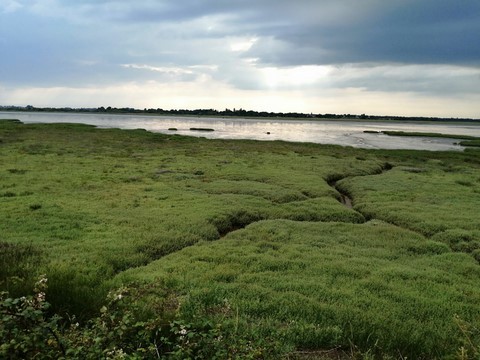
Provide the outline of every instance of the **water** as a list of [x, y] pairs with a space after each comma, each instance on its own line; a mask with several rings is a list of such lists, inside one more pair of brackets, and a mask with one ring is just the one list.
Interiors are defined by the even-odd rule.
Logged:
[[[409, 149], [438, 151], [453, 150], [464, 150], [461, 146], [455, 144], [459, 140], [441, 138], [388, 136], [383, 134], [370, 134], [363, 131], [379, 131], [383, 130], [425, 132], [458, 135], [468, 135], [480, 137], [480, 124], [448, 124], [387, 122], [307, 120], [255, 119], [204, 117], [156, 116], [98, 114], [44, 113], [0, 112], [0, 119], [18, 119], [25, 123], [83, 123], [105, 128], [140, 129], [169, 134], [176, 134], [211, 138], [228, 139], [280, 140], [296, 142], [308, 142], [326, 144], [332, 144], [372, 149]], [[192, 127], [199, 128], [210, 128], [216, 130], [212, 132], [203, 132], [191, 131]], [[176, 127], [177, 131], [167, 130]]]

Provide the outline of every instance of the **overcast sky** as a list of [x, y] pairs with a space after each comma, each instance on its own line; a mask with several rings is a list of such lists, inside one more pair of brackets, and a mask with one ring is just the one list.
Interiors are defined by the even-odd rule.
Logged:
[[167, 0], [0, 0], [0, 105], [16, 105], [90, 107], [102, 106], [169, 109], [178, 108], [250, 109], [259, 111], [354, 114], [467, 117], [480, 118], [480, 0]]

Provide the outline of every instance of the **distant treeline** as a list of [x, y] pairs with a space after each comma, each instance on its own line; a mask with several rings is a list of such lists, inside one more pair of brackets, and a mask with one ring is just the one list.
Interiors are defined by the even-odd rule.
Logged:
[[280, 112], [260, 112], [251, 110], [237, 109], [226, 109], [222, 111], [211, 109], [198, 109], [194, 110], [182, 109], [175, 109], [167, 110], [159, 108], [155, 109], [153, 108], [137, 109], [128, 107], [120, 108], [111, 107], [85, 108], [72, 108], [68, 107], [58, 108], [46, 107], [40, 108], [29, 105], [24, 107], [20, 106], [0, 106], [0, 111], [17, 111], [40, 112], [85, 113], [131, 114], [177, 115], [199, 116], [248, 117], [273, 118], [291, 118], [314, 119], [350, 119], [387, 120], [410, 121], [447, 121], [470, 122], [478, 122], [480, 119], [464, 118], [415, 117], [395, 116], [387, 116], [369, 115], [363, 114], [359, 115], [355, 114], [309, 114], [293, 112], [284, 113]]

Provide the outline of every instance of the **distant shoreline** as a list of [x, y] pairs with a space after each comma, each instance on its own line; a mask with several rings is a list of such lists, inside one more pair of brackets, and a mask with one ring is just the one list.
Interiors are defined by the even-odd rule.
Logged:
[[200, 119], [209, 119], [266, 121], [303, 121], [315, 123], [316, 122], [338, 122], [379, 123], [384, 122], [399, 123], [422, 124], [443, 124], [466, 125], [480, 126], [480, 119], [441, 118], [434, 118], [422, 117], [412, 118], [390, 117], [375, 116], [375, 118], [358, 118], [348, 117], [338, 118], [314, 117], [294, 117], [270, 116], [272, 117], [256, 116], [224, 115], [208, 115], [186, 114], [151, 113], [141, 112], [105, 112], [83, 111], [79, 110], [71, 111], [54, 110], [50, 111], [12, 110], [5, 110], [0, 107], [0, 113], [23, 113], [27, 114], [84, 115], [89, 115], [96, 116], [100, 115], [123, 116], [137, 116], [150, 118], [155, 117], [185, 118]]
[[265, 119], [298, 120], [309, 121], [382, 121], [422, 123], [426, 122], [456, 123], [480, 124], [480, 119], [466, 118], [419, 117], [386, 115], [328, 114], [280, 113], [270, 112], [260, 112], [249, 110], [237, 109], [220, 111], [212, 109], [205, 109], [189, 110], [183, 109], [175, 110], [153, 109], [115, 108], [108, 107], [90, 108], [39, 108], [31, 106], [24, 107], [16, 106], [0, 106], [0, 112], [52, 113], [81, 114], [99, 114], [122, 115], [165, 116], [172, 116], [195, 117], [202, 118], [206, 117], [217, 118], [222, 118]]

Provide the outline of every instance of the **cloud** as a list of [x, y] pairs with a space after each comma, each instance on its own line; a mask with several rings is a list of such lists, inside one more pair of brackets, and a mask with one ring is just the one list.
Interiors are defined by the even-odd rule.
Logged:
[[[113, 43], [118, 43], [119, 37], [130, 46], [134, 46], [134, 39], [143, 45], [147, 39], [152, 45], [154, 38], [165, 41], [164, 35], [175, 39], [185, 45], [185, 52], [189, 51], [188, 40], [247, 36], [258, 40], [251, 47], [248, 56], [257, 58], [266, 65], [284, 66], [368, 62], [429, 63], [477, 63], [480, 56], [480, 45], [476, 38], [480, 30], [480, 3], [476, 0], [447, 0], [439, 2], [435, 0], [394, 0], [390, 1], [368, 0], [363, 1], [301, 0], [294, 2], [283, 0], [271, 0], [234, 2], [218, 0], [207, 0], [203, 1], [187, 0], [181, 2], [144, 0], [132, 3], [120, 0], [92, 1], [31, 0], [28, 9], [33, 14], [52, 18], [67, 19], [73, 24], [87, 24], [107, 33]], [[137, 35], [143, 27], [145, 40]], [[12, 0], [7, 4], [17, 4]]]
[[175, 75], [190, 75], [194, 73], [193, 71], [187, 68], [173, 67], [157, 67], [148, 65], [128, 64], [122, 64], [121, 66], [125, 68], [134, 69], [145, 70], [162, 73], [164, 74]]
[[182, 67], [174, 66], [155, 66], [144, 64], [122, 64], [121, 67], [127, 69], [131, 69], [146, 72], [152, 72], [156, 74], [156, 76], [147, 75], [147, 79], [153, 79], [157, 81], [161, 80], [165, 83], [184, 82], [193, 82], [206, 77], [210, 77], [217, 69], [217, 65], [195, 65]]
[[[300, 100], [294, 103], [308, 110], [315, 106], [322, 112], [322, 101], [334, 93], [352, 101], [351, 93], [371, 104], [383, 94], [387, 99], [397, 93], [413, 102], [415, 95], [440, 99], [475, 99], [478, 94], [480, 43], [477, 38], [480, 31], [480, 2], [476, 0], [393, 0], [389, 1], [373, 0], [260, 0], [229, 1], [225, 0], [186, 0], [182, 1], [150, 0], [129, 1], [121, 0], [4, 0], [0, 5], [0, 45], [9, 51], [0, 60], [0, 85], [13, 89], [56, 89], [53, 94], [63, 89], [67, 93], [98, 88], [111, 95], [116, 87], [121, 95], [134, 84], [143, 84], [148, 89], [168, 88], [185, 90], [192, 97], [191, 103], [198, 104], [197, 98], [211, 104], [203, 89], [210, 89], [220, 104], [224, 95], [206, 86], [209, 82], [231, 94], [238, 92], [238, 98], [250, 103], [248, 92], [258, 99], [279, 99], [279, 108], [290, 101], [280, 100], [281, 93], [299, 100], [302, 93], [305, 105]], [[469, 108], [472, 114], [476, 114], [473, 104]], [[170, 96], [172, 107], [178, 103]], [[376, 94], [371, 99], [365, 94]]]
[[5, 0], [1, 3], [0, 4], [0, 13], [9, 14], [9, 13], [13, 13], [22, 8], [23, 6], [20, 2], [13, 0]]
[[371, 91], [400, 92], [405, 92], [443, 96], [445, 95], [450, 96], [454, 93], [456, 97], [468, 94], [480, 94], [480, 89], [478, 86], [480, 79], [480, 68], [455, 65], [393, 64], [348, 64], [339, 66], [332, 67], [329, 73], [329, 77], [333, 86], [337, 88], [351, 87]]
[[342, 12], [343, 5], [330, 3], [327, 12], [332, 18], [324, 22], [320, 20], [303, 22], [301, 17], [292, 19], [288, 25], [276, 29], [253, 47], [251, 56], [258, 57], [263, 62], [274, 65], [327, 64], [371, 62], [419, 63], [426, 64], [456, 63], [460, 64], [471, 63], [479, 64], [480, 54], [480, 43], [474, 40], [480, 32], [480, 1], [432, 1], [428, 0], [412, 1], [406, 0], [382, 2], [377, 1], [355, 2], [341, 2], [349, 7]]

